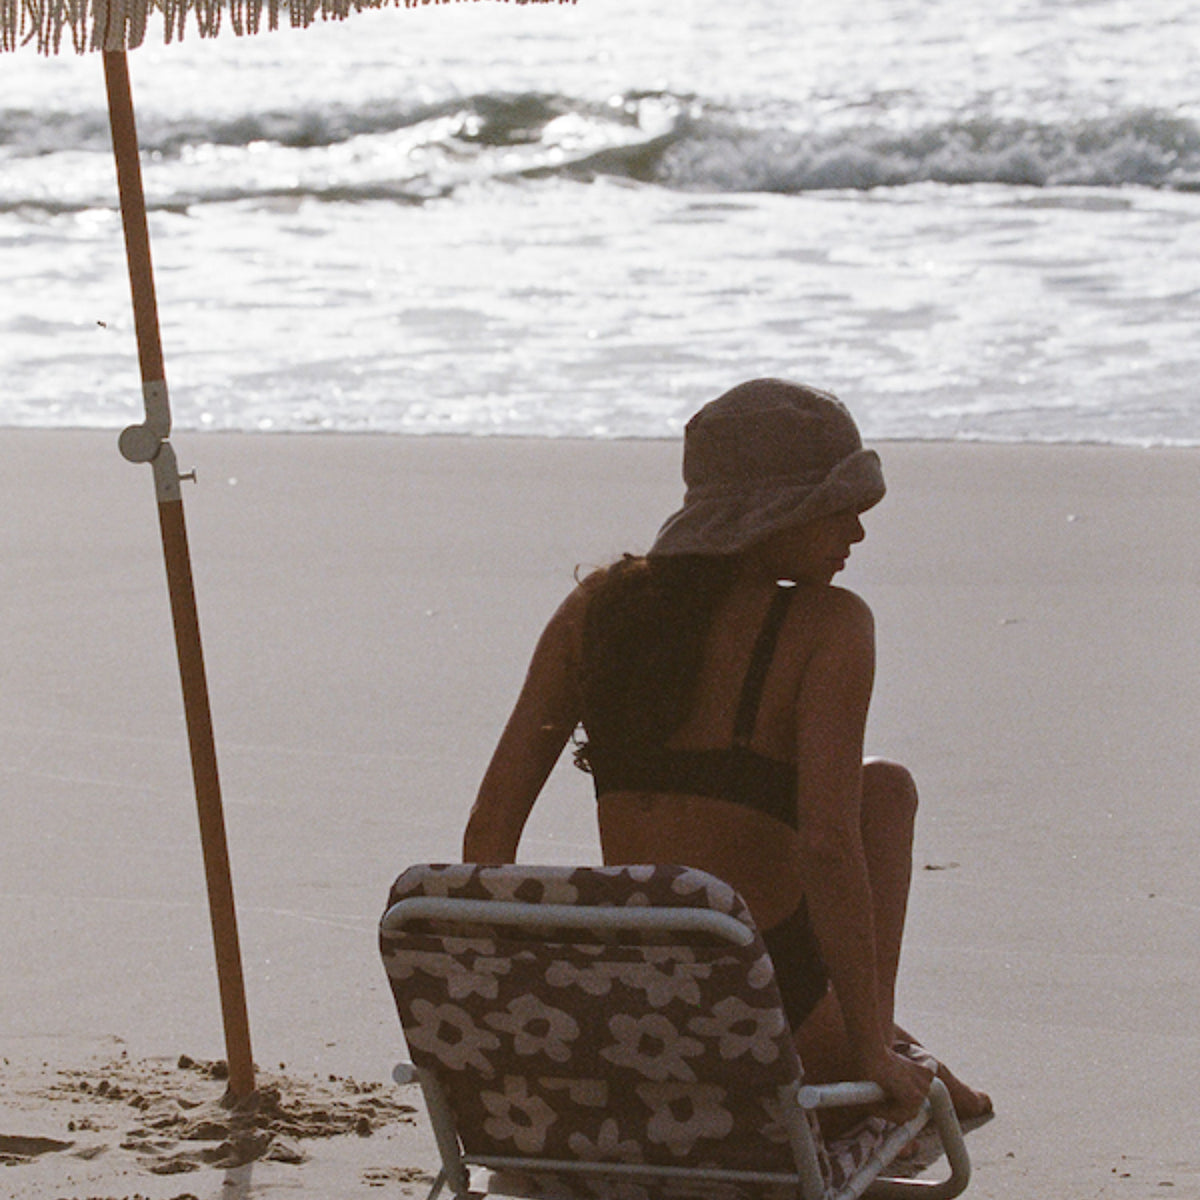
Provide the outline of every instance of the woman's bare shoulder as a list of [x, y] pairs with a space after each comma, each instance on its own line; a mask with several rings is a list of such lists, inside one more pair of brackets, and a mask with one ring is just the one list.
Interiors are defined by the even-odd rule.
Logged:
[[866, 601], [856, 593], [843, 587], [830, 585], [806, 589], [809, 600], [807, 607], [813, 618], [822, 625], [846, 633], [857, 632], [872, 633], [874, 626], [873, 613]]
[[542, 649], [556, 648], [576, 660], [580, 653], [587, 610], [592, 599], [601, 585], [607, 573], [606, 568], [599, 568], [578, 579], [576, 585], [561, 602], [546, 625], [539, 644]]
[[807, 679], [823, 672], [836, 675], [872, 670], [875, 656], [875, 637], [873, 613], [867, 603], [856, 593], [841, 587], [826, 586], [812, 589], [809, 602], [799, 616], [797, 651], [799, 673]]
[[591, 601], [613, 576], [614, 571], [623, 565], [623, 559], [616, 563], [593, 568], [586, 571], [576, 570], [576, 585], [559, 606], [552, 621], [567, 624], [581, 624]]
[[609, 570], [602, 567], [590, 571], [585, 575], [578, 576], [575, 587], [567, 594], [555, 612], [553, 620], [568, 623], [577, 623], [582, 621], [590, 602], [603, 585]]

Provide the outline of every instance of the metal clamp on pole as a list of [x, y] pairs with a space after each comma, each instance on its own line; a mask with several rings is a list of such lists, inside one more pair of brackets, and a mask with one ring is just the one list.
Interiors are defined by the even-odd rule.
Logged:
[[181, 496], [179, 473], [175, 454], [167, 439], [172, 428], [167, 386], [164, 380], [144, 382], [143, 391], [146, 419], [142, 424], [128, 427], [120, 434], [118, 445], [123, 458], [134, 463], [149, 463], [153, 466], [157, 498], [159, 502], [180, 500]]

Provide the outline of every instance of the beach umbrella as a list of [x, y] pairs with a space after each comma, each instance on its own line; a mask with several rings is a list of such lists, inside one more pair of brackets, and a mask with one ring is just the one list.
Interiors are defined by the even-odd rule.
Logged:
[[[171, 415], [163, 358], [127, 53], [143, 43], [149, 26], [160, 20], [165, 42], [181, 39], [190, 23], [202, 37], [216, 37], [225, 21], [239, 35], [254, 34], [286, 24], [308, 28], [318, 19], [342, 19], [362, 9], [428, 4], [432, 0], [0, 0], [0, 52], [34, 45], [42, 54], [58, 54], [64, 45], [78, 53], [99, 52], [102, 56], [130, 283], [144, 407], [144, 421], [121, 432], [119, 450], [131, 462], [151, 465], [180, 673], [216, 960], [231, 1096], [244, 1099], [255, 1090], [254, 1073], [232, 883], [216, 755], [177, 461], [170, 443]], [[521, 5], [555, 0], [514, 0]]]

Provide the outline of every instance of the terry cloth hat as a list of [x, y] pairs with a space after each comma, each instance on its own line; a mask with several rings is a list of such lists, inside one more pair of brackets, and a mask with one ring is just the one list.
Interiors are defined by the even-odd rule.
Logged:
[[733, 555], [783, 529], [850, 508], [862, 512], [880, 502], [886, 490], [877, 453], [863, 449], [858, 429], [845, 406], [828, 392], [776, 379], [761, 379], [738, 385], [701, 409], [686, 425], [683, 470], [686, 492], [683, 507], [664, 523], [649, 555]]

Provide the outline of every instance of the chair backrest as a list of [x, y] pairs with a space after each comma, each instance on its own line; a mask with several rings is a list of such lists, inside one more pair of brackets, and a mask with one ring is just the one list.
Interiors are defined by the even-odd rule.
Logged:
[[[651, 1164], [795, 1174], [795, 1130], [783, 1110], [802, 1074], [766, 951], [743, 901], [732, 888], [703, 872], [675, 866], [543, 867], [458, 865], [410, 867], [394, 884], [380, 934], [382, 953], [413, 1062], [421, 1071], [436, 1074], [466, 1156]], [[446, 914], [423, 897], [476, 902]], [[673, 910], [685, 928], [662, 928], [659, 914]], [[524, 905], [546, 906], [532, 925]]]

